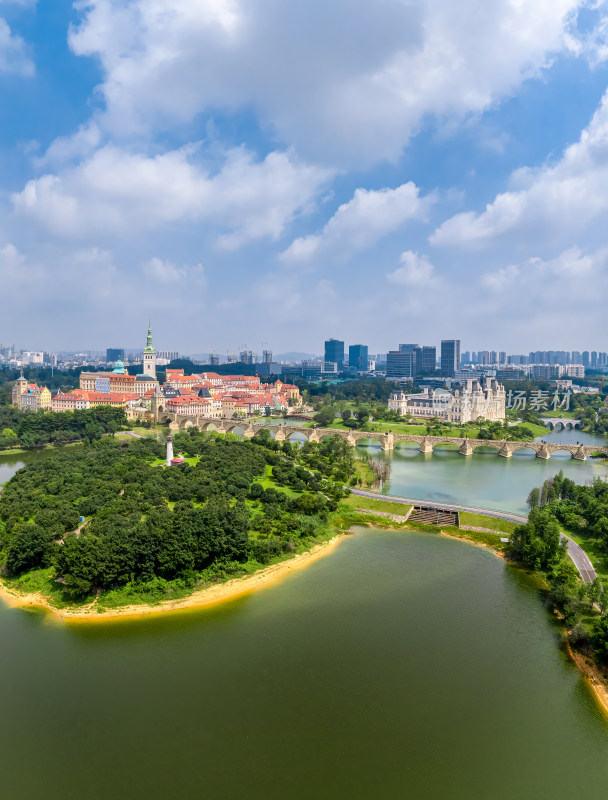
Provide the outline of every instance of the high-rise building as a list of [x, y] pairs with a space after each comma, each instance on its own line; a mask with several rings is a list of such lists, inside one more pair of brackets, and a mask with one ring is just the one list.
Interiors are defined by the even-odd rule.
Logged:
[[124, 348], [108, 348], [106, 351], [106, 363], [113, 363], [117, 361], [125, 361], [125, 352]]
[[442, 340], [441, 345], [441, 371], [444, 377], [454, 377], [460, 366], [460, 340]]
[[212, 366], [218, 366], [220, 363], [220, 358], [216, 351], [215, 351], [209, 354], [209, 364]]
[[268, 349], [264, 350], [263, 349], [262, 358], [262, 363], [271, 363], [273, 359], [273, 354], [272, 350], [266, 350]]
[[240, 351], [239, 357], [239, 361], [244, 364], [248, 364], [249, 365], [255, 363], [257, 359], [251, 350], [243, 349], [245, 350]]
[[368, 346], [364, 345], [351, 345], [349, 348], [349, 367], [356, 369], [358, 371], [367, 371], [368, 367]]
[[152, 342], [151, 321], [149, 321], [149, 325], [147, 337], [147, 343], [143, 353], [143, 375], [146, 375], [156, 379], [156, 354]]
[[416, 372], [416, 350], [403, 350], [401, 348], [396, 351], [388, 351], [387, 356], [386, 377], [390, 380], [401, 380], [414, 379]]
[[434, 373], [436, 370], [436, 346], [420, 346], [415, 349], [416, 359], [416, 375], [426, 375]]
[[342, 370], [344, 366], [344, 341], [331, 338], [325, 341], [325, 354], [324, 361], [330, 363], [332, 362], [337, 364], [338, 371]]

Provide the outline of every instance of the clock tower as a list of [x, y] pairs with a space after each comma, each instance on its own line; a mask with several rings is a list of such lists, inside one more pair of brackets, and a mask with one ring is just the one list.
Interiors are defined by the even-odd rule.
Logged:
[[143, 353], [143, 374], [150, 376], [156, 380], [156, 360], [155, 349], [152, 344], [151, 321], [149, 325], [147, 337], [147, 343]]

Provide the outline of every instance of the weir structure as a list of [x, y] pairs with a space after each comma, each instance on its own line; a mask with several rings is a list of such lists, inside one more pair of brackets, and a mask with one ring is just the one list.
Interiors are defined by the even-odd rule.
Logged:
[[407, 434], [387, 432], [385, 433], [344, 430], [328, 428], [278, 425], [256, 419], [248, 419], [242, 420], [178, 414], [159, 408], [156, 414], [156, 421], [162, 423], [168, 422], [171, 430], [183, 430], [190, 427], [196, 427], [203, 431], [214, 430], [219, 433], [241, 432], [247, 438], [252, 438], [260, 431], [266, 429], [273, 433], [276, 441], [286, 441], [297, 432], [312, 442], [319, 442], [327, 436], [338, 435], [354, 447], [362, 440], [373, 440], [379, 442], [383, 450], [388, 451], [393, 450], [400, 442], [410, 442], [418, 444], [421, 453], [432, 453], [434, 448], [443, 444], [456, 445], [461, 456], [469, 456], [481, 448], [493, 448], [498, 456], [509, 458], [518, 450], [524, 449], [533, 450], [538, 458], [549, 459], [554, 452], [567, 451], [575, 460], [584, 460], [593, 454], [600, 453], [608, 457], [608, 446], [594, 446], [574, 444], [503, 440], [470, 439], [459, 437]]

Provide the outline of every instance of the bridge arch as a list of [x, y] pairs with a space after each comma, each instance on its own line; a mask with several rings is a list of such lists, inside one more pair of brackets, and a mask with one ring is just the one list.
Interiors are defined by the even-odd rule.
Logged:
[[198, 426], [201, 431], [205, 432], [218, 431], [217, 424], [213, 421], [200, 421]]
[[483, 441], [476, 444], [476, 440], [468, 440], [470, 443], [471, 449], [473, 453], [480, 451], [479, 455], [487, 454], [486, 455], [499, 453], [504, 444], [504, 442], [496, 440], [497, 441]]
[[356, 435], [356, 446], [367, 447], [372, 443], [382, 446], [384, 439], [384, 434], [375, 434], [372, 432], [364, 432], [363, 435]]
[[461, 442], [460, 440], [456, 441], [452, 438], [439, 438], [437, 441], [433, 440], [432, 445], [433, 449], [440, 447], [444, 445], [449, 445], [453, 447], [457, 447], [460, 446]]
[[234, 434], [238, 430], [238, 435], [243, 435], [247, 426], [247, 422], [243, 421], [236, 421], [238, 422], [233, 422], [224, 425], [224, 432]]
[[556, 456], [559, 458], [572, 458], [573, 456], [572, 450], [565, 446], [562, 446], [557, 449], [551, 451], [550, 456], [552, 458]]
[[509, 448], [514, 455], [518, 453], [522, 456], [532, 455], [536, 455], [536, 453], [539, 448], [535, 447], [533, 442], [514, 442], [509, 444]]
[[291, 430], [286, 431], [285, 441], [293, 441], [297, 442], [302, 440], [298, 439], [292, 440], [292, 436], [299, 436], [303, 437], [305, 441], [310, 441], [310, 433], [303, 429], [296, 428]]

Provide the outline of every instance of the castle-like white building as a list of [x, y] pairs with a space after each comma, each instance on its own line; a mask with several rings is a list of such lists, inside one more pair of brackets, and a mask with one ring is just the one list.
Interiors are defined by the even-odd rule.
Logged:
[[504, 421], [506, 414], [506, 393], [503, 385], [499, 384], [495, 378], [487, 378], [481, 384], [478, 380], [470, 379], [450, 390], [425, 388], [421, 393], [408, 395], [401, 391], [394, 392], [388, 402], [388, 408], [403, 415], [409, 414], [414, 417], [431, 418], [437, 417], [441, 420], [456, 423], [465, 423], [482, 418], [488, 421]]

